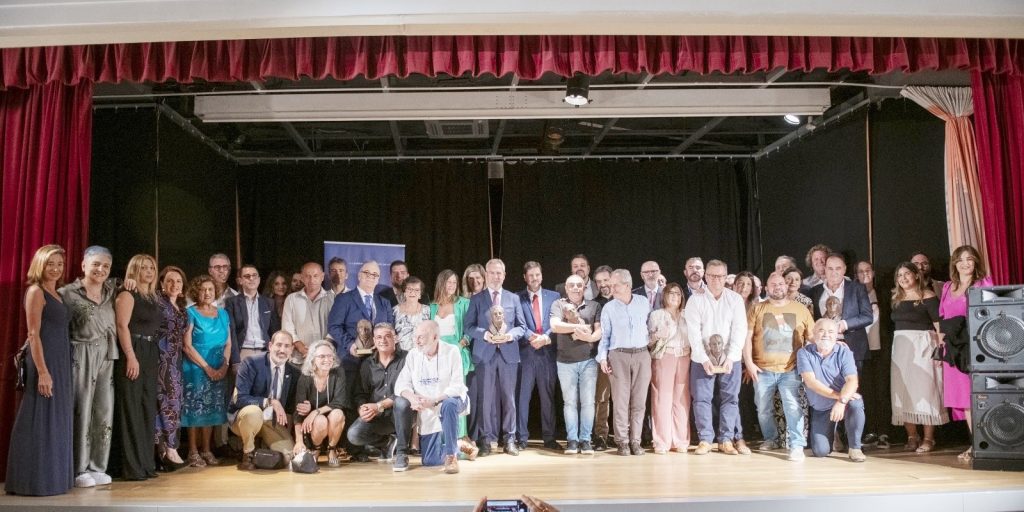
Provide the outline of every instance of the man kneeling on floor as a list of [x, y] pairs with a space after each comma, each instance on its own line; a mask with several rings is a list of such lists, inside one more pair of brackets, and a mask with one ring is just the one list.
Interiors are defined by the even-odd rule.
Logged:
[[814, 343], [808, 344], [798, 351], [797, 368], [806, 388], [810, 412], [810, 444], [814, 457], [826, 457], [831, 452], [837, 422], [844, 420], [849, 446], [849, 458], [854, 462], [864, 462], [866, 459], [861, 449], [861, 441], [865, 420], [864, 401], [857, 392], [858, 378], [853, 352], [844, 344], [837, 343], [838, 329], [835, 320], [818, 319], [813, 328]]
[[[395, 402], [396, 414], [404, 409], [417, 411], [423, 466], [444, 465], [444, 473], [455, 473], [459, 471], [457, 459], [459, 448], [457, 441], [459, 416], [468, 412], [467, 388], [463, 382], [461, 357], [457, 347], [440, 342], [438, 324], [430, 319], [419, 324], [414, 331], [415, 348], [408, 355], [395, 387]], [[393, 469], [401, 471], [408, 467], [408, 456], [404, 453], [396, 453]]]
[[266, 446], [289, 457], [294, 444], [288, 425], [291, 415], [295, 412], [294, 387], [298, 379], [298, 370], [287, 363], [293, 352], [293, 338], [288, 332], [280, 331], [274, 333], [266, 353], [248, 357], [241, 363], [236, 380], [235, 398], [231, 405], [231, 415], [229, 419], [232, 431], [241, 437], [243, 445], [243, 456], [238, 468], [242, 470], [251, 470], [255, 468], [252, 457], [255, 449], [255, 438], [260, 437]]
[[[407, 453], [409, 446], [409, 437], [414, 414], [408, 407], [402, 410], [396, 408], [394, 388], [400, 373], [405, 364], [407, 353], [396, 345], [394, 328], [390, 323], [380, 322], [373, 329], [373, 341], [376, 352], [362, 361], [359, 376], [355, 379], [354, 401], [358, 408], [359, 416], [348, 429], [348, 441], [356, 446], [372, 445], [381, 449], [381, 461], [391, 461], [396, 453]], [[365, 449], [357, 453], [357, 459], [365, 460]], [[395, 469], [402, 472], [407, 466], [407, 462], [404, 467]]]

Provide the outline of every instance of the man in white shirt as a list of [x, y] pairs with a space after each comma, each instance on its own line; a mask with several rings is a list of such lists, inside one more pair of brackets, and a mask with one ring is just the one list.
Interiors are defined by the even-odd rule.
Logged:
[[291, 359], [292, 364], [301, 367], [309, 345], [316, 341], [328, 338], [328, 317], [335, 298], [333, 292], [322, 289], [323, 275], [322, 265], [315, 262], [307, 262], [301, 269], [303, 289], [288, 295], [285, 301], [282, 317], [282, 329], [292, 335], [295, 349]]
[[[693, 295], [686, 305], [685, 316], [691, 347], [691, 359], [690, 382], [695, 423], [698, 432], [699, 442], [694, 454], [705, 456], [710, 450], [716, 431], [712, 423], [712, 399], [717, 381], [719, 390], [714, 402], [719, 408], [719, 423], [716, 435], [720, 452], [731, 455], [751, 453], [742, 438], [738, 404], [738, 397], [742, 376], [742, 355], [747, 333], [746, 311], [742, 297], [737, 293], [725, 288], [725, 281], [728, 274], [727, 265], [720, 260], [710, 260], [704, 276], [707, 280], [707, 292]], [[715, 353], [709, 354], [708, 349], [713, 337], [720, 337], [725, 344], [722, 356], [724, 361], [714, 361]]]
[[230, 260], [224, 253], [216, 253], [209, 258], [208, 271], [214, 283], [216, 296], [214, 303], [217, 307], [224, 308], [226, 299], [238, 295], [238, 292], [227, 285], [231, 270], [231, 265]]
[[[405, 365], [399, 375], [394, 390], [397, 397], [395, 401], [396, 410], [412, 410], [418, 412], [418, 421], [423, 466], [444, 465], [443, 471], [450, 474], [458, 472], [458, 417], [468, 411], [467, 388], [463, 380], [462, 361], [459, 349], [452, 345], [440, 342], [438, 324], [432, 320], [425, 320], [416, 327], [414, 333], [415, 349], [408, 354]], [[397, 471], [402, 464], [408, 468], [408, 458], [404, 453], [396, 454], [394, 466]]]

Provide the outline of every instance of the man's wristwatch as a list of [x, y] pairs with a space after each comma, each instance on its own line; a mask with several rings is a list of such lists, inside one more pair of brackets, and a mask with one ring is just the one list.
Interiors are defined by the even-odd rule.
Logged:
[[378, 413], [382, 413], [384, 410], [383, 402], [382, 401], [376, 403], [376, 408]]
[[849, 403], [850, 399], [848, 398], [841, 398], [840, 401], [843, 405], [847, 405]]

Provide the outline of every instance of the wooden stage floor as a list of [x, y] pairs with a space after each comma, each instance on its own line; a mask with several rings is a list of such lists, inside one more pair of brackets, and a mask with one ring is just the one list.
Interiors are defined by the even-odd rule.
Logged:
[[46, 498], [0, 496], [0, 510], [228, 510], [339, 509], [364, 510], [471, 510], [480, 497], [509, 498], [525, 493], [540, 497], [564, 510], [680, 510], [730, 510], [745, 509], [832, 512], [902, 509], [907, 511], [980, 510], [1024, 510], [1024, 473], [972, 470], [955, 459], [962, 447], [948, 447], [924, 456], [892, 450], [869, 450], [867, 463], [853, 464], [842, 454], [796, 463], [787, 461], [784, 452], [757, 452], [749, 456], [673, 454], [623, 458], [608, 451], [591, 456], [565, 456], [532, 446], [518, 457], [499, 454], [460, 464], [459, 475], [443, 475], [438, 469], [421, 467], [414, 456], [409, 471], [395, 474], [387, 463], [349, 463], [335, 469], [322, 464], [320, 474], [308, 475], [286, 472], [240, 472], [233, 466], [200, 469], [189, 468], [145, 482], [120, 482], [93, 489], [77, 489], [68, 495]]

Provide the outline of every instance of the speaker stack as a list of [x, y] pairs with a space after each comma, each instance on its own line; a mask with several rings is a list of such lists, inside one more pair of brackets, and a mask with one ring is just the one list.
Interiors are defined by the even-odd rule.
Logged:
[[968, 292], [968, 327], [970, 342], [974, 468], [994, 470], [1024, 470], [1024, 285], [972, 288]]

